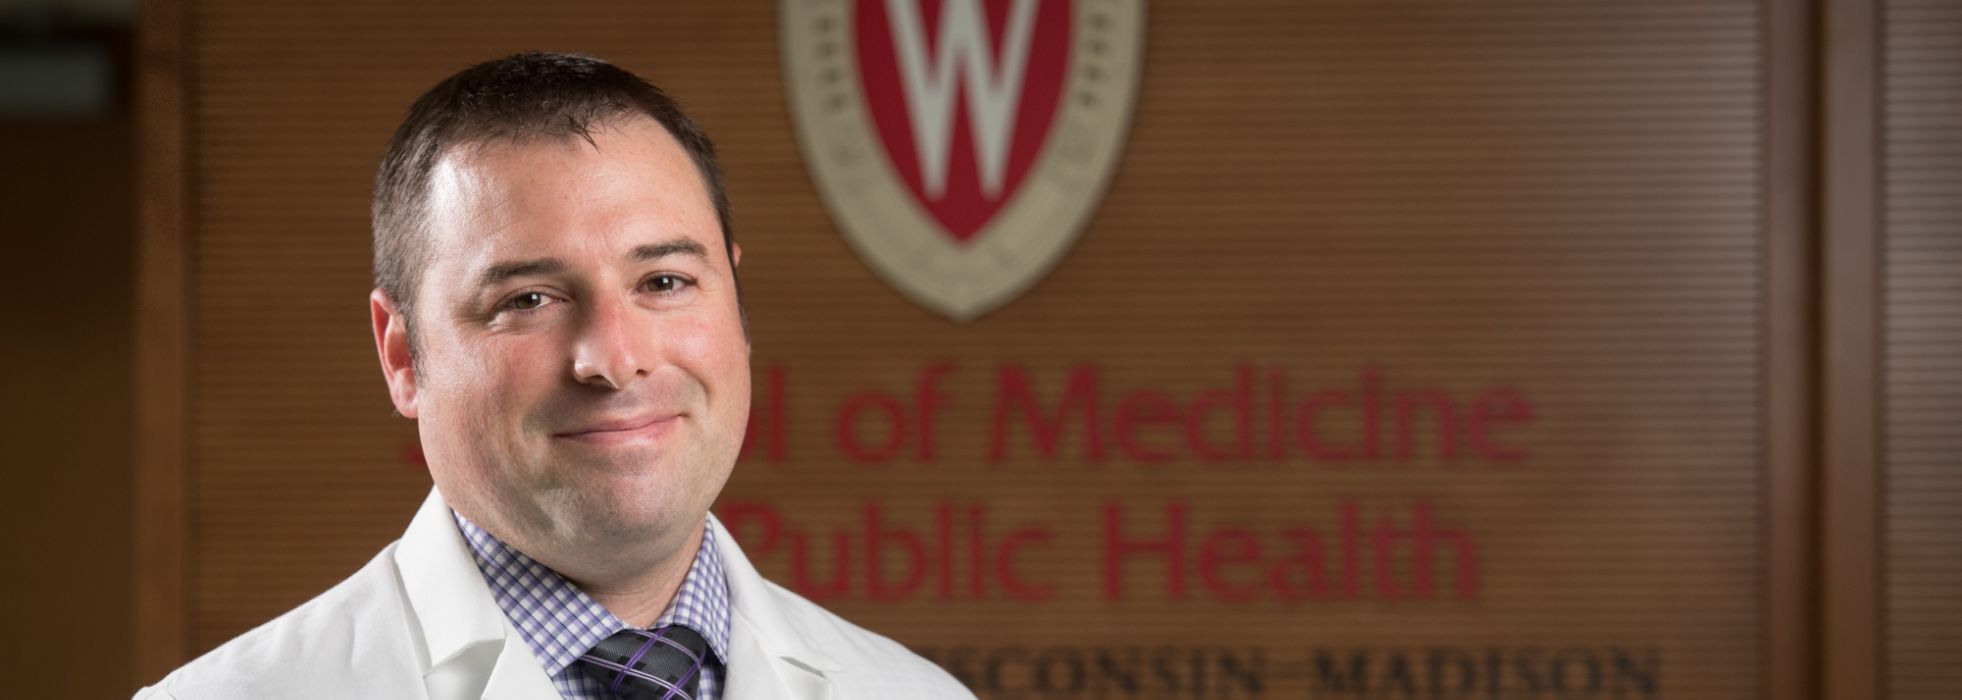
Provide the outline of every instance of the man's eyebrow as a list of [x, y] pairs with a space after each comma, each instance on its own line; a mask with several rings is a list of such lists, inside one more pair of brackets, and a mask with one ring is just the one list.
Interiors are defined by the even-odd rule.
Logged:
[[639, 246], [634, 249], [633, 254], [634, 259], [638, 261], [654, 261], [674, 255], [685, 255], [706, 260], [708, 256], [705, 247], [695, 241], [687, 239], [676, 239], [664, 242]]
[[566, 269], [566, 264], [562, 259], [549, 257], [530, 260], [501, 262], [488, 267], [480, 277], [480, 287], [494, 286], [510, 279], [519, 277], [552, 274]]
[[[562, 271], [568, 267], [563, 259], [551, 257], [527, 260], [499, 262], [486, 269], [480, 276], [480, 287], [494, 286], [508, 280], [519, 277], [553, 274]], [[632, 257], [638, 261], [652, 261], [675, 255], [685, 255], [703, 259], [707, 258], [707, 249], [697, 242], [686, 239], [675, 239], [670, 241], [638, 246], [632, 251]]]

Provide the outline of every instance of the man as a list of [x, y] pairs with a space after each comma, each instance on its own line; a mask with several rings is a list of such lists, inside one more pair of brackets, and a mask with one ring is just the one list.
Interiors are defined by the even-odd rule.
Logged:
[[376, 288], [370, 298], [373, 331], [390, 395], [399, 413], [416, 420], [435, 487], [401, 539], [336, 588], [179, 669], [137, 697], [214, 698], [972, 698], [954, 679], [911, 652], [762, 579], [707, 509], [726, 481], [740, 448], [750, 397], [748, 349], [736, 277], [741, 250], [732, 240], [721, 173], [710, 141], [658, 89], [612, 65], [578, 56], [528, 53], [472, 67], [444, 81], [414, 104], [382, 159], [373, 204]]

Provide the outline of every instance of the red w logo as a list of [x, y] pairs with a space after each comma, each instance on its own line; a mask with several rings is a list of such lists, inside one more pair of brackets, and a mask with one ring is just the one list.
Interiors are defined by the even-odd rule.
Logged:
[[1040, 152], [1055, 116], [1069, 65], [1071, 0], [856, 0], [855, 24], [859, 74], [868, 108], [892, 164], [919, 203], [959, 243], [969, 242], [1016, 191]]

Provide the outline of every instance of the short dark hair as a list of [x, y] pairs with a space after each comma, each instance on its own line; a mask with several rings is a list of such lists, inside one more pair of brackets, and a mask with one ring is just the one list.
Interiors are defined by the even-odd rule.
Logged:
[[371, 206], [374, 247], [373, 272], [375, 284], [394, 302], [408, 327], [412, 354], [415, 346], [412, 306], [429, 252], [422, 228], [431, 173], [441, 158], [459, 147], [498, 142], [522, 143], [537, 139], [592, 138], [591, 130], [640, 115], [654, 119], [680, 143], [696, 165], [717, 215], [733, 272], [733, 240], [728, 200], [714, 146], [703, 131], [662, 90], [632, 73], [589, 56], [533, 51], [478, 64], [445, 79], [415, 101], [389, 143], [377, 172]]

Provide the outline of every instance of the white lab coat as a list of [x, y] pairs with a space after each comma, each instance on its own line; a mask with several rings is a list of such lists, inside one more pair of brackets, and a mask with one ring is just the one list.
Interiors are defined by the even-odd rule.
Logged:
[[[389, 545], [353, 576], [307, 603], [211, 651], [136, 694], [136, 699], [196, 700], [334, 698], [552, 700], [560, 697], [531, 651], [496, 604], [441, 496], [433, 489], [400, 540]], [[720, 524], [713, 529], [731, 589], [733, 616], [723, 697], [729, 700], [819, 700], [973, 698], [972, 694], [941, 669], [885, 637], [871, 633], [762, 578]]]

